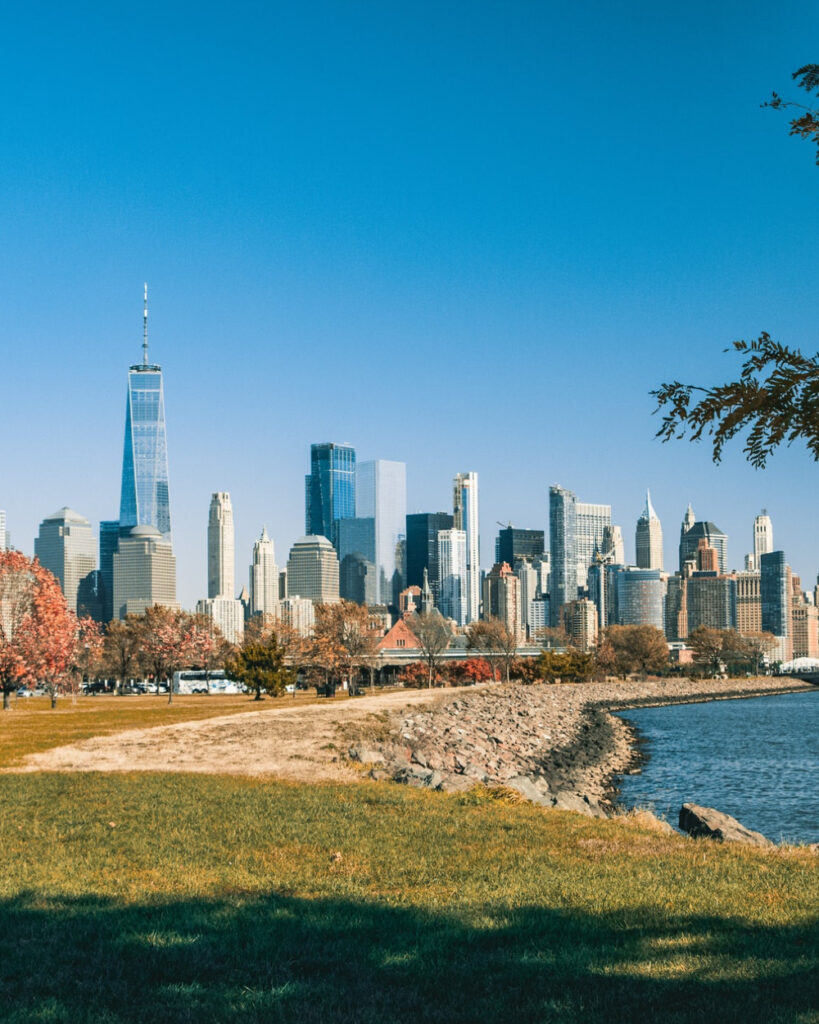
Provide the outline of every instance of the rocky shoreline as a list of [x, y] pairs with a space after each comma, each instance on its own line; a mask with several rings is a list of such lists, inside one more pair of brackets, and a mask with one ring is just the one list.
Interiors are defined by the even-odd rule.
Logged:
[[724, 681], [682, 679], [552, 685], [526, 685], [490, 686], [450, 695], [443, 693], [435, 704], [390, 714], [369, 736], [366, 729], [356, 736], [349, 750], [350, 759], [368, 767], [370, 777], [445, 791], [462, 791], [479, 784], [512, 788], [526, 799], [545, 807], [573, 810], [599, 817], [611, 815], [617, 806], [616, 778], [637, 768], [643, 761], [635, 728], [610, 712], [653, 706], [768, 695], [814, 689], [797, 679], [762, 678]]

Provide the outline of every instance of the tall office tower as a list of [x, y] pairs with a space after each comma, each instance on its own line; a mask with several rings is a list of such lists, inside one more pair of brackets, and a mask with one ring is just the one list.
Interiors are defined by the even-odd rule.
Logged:
[[519, 640], [523, 632], [523, 620], [520, 596], [520, 581], [507, 563], [495, 564], [483, 580], [483, 615], [484, 619], [499, 618], [506, 626]]
[[576, 563], [577, 585], [580, 590], [586, 588], [589, 568], [593, 561], [595, 550], [601, 550], [605, 530], [611, 527], [611, 505], [584, 503], [578, 501], [576, 505]]
[[721, 630], [736, 629], [736, 581], [734, 577], [719, 574], [712, 571], [692, 572], [686, 583], [687, 625], [689, 635], [700, 626]]
[[293, 596], [283, 598], [281, 602], [281, 617], [283, 621], [302, 636], [308, 636], [312, 631], [315, 621], [315, 611], [313, 601], [308, 598]]
[[99, 562], [101, 581], [101, 592], [103, 615], [103, 622], [110, 622], [113, 618], [113, 556], [118, 549], [120, 527], [119, 520], [114, 521], [101, 521], [99, 539]]
[[6, 513], [4, 510], [0, 510], [0, 552], [8, 550], [6, 524]]
[[149, 525], [141, 525], [131, 529], [129, 533], [120, 537], [117, 551], [113, 556], [113, 608], [115, 617], [122, 619], [129, 613], [142, 614], [147, 608], [157, 604], [177, 608], [176, 591], [176, 562], [170, 542], [166, 542], [158, 529]]
[[709, 545], [708, 541], [704, 538], [699, 538], [696, 556], [696, 567], [698, 572], [710, 572], [717, 573], [719, 570], [717, 551]]
[[761, 592], [760, 587], [760, 572], [752, 570], [736, 573], [737, 630], [744, 635], [762, 632]]
[[377, 574], [375, 564], [358, 553], [348, 553], [341, 559], [339, 567], [339, 594], [342, 599], [363, 605], [372, 606], [377, 604]]
[[615, 576], [617, 592], [616, 606], [617, 622], [621, 625], [651, 625], [662, 631], [664, 626], [665, 583], [658, 568], [621, 567]]
[[339, 601], [339, 562], [335, 549], [326, 537], [316, 535], [302, 537], [292, 546], [287, 565], [287, 583], [288, 597], [298, 597], [307, 598], [318, 603], [333, 603]]
[[252, 562], [249, 574], [250, 593], [249, 598], [251, 615], [276, 616], [279, 609], [279, 567], [276, 565], [274, 543], [263, 526], [262, 533], [253, 546]]
[[523, 558], [516, 561], [514, 570], [519, 582], [521, 614], [524, 626], [529, 637], [535, 635], [535, 626], [533, 621], [534, 611], [534, 603], [539, 595], [538, 574], [530, 560]]
[[328, 443], [311, 444], [311, 472], [305, 478], [305, 526], [307, 536], [325, 536], [338, 549], [337, 524], [339, 520], [356, 517], [356, 453], [352, 445]]
[[466, 532], [467, 575], [466, 618], [467, 623], [477, 620], [480, 614], [480, 550], [478, 472], [457, 473], [453, 482], [453, 527]]
[[121, 535], [127, 535], [134, 526], [152, 526], [158, 529], [164, 541], [170, 545], [172, 539], [169, 498], [169, 487], [163, 380], [160, 366], [148, 362], [147, 307], [147, 285], [145, 285], [143, 324], [143, 361], [129, 368], [124, 442], [120, 514], [119, 520]]
[[[727, 537], [712, 521], [688, 521], [687, 514], [681, 533], [679, 551], [679, 571], [683, 572], [686, 561], [696, 561], [699, 541], [703, 539], [707, 541], [709, 547], [716, 549], [718, 558], [719, 572], [723, 575], [727, 573]], [[691, 509], [689, 505], [689, 514]]]
[[[787, 648], [787, 641], [791, 634], [791, 592], [790, 569], [786, 562], [784, 551], [774, 551], [760, 555], [760, 576], [761, 620], [762, 630], [786, 641], [783, 646]], [[792, 654], [789, 649], [778, 651], [779, 660], [790, 660]]]
[[197, 601], [196, 610], [197, 614], [206, 616], [218, 627], [227, 641], [234, 644], [240, 643], [244, 636], [245, 618], [245, 607], [242, 600], [219, 596]]
[[604, 528], [601, 549], [601, 554], [609, 559], [612, 564], [625, 565], [624, 542], [620, 526], [616, 525], [612, 525]]
[[808, 658], [815, 659], [819, 658], [819, 610], [814, 604], [800, 600], [794, 595], [791, 612], [792, 658]]
[[50, 571], [57, 579], [65, 597], [68, 608], [75, 613], [83, 610], [78, 607], [78, 593], [83, 582], [96, 568], [96, 543], [88, 520], [68, 507], [64, 507], [41, 521], [39, 534], [34, 543], [34, 551], [42, 566]]
[[754, 540], [754, 564], [757, 569], [760, 565], [760, 558], [762, 554], [770, 553], [774, 550], [773, 541], [773, 530], [771, 518], [768, 514], [766, 509], [763, 509], [760, 514], [755, 517], [753, 534]]
[[577, 533], [577, 499], [574, 493], [557, 485], [553, 485], [549, 491], [549, 514], [551, 566], [550, 575], [550, 617], [552, 627], [562, 626], [562, 607], [569, 602], [576, 600], [578, 592], [577, 577], [576, 541]]
[[233, 512], [229, 492], [217, 492], [212, 495], [209, 509], [208, 532], [208, 597], [233, 599], [235, 594], [235, 549]]
[[665, 603], [665, 633], [668, 641], [678, 641], [686, 639], [688, 635], [687, 588], [687, 578], [678, 573], [668, 578]]
[[571, 644], [579, 650], [588, 651], [597, 645], [598, 633], [598, 620], [597, 609], [592, 601], [584, 598], [571, 601], [562, 608], [562, 624], [569, 636]]
[[397, 607], [399, 594], [403, 588], [404, 575], [403, 556], [406, 525], [406, 465], [402, 462], [386, 460], [373, 460], [359, 463], [356, 468], [356, 512], [358, 517], [374, 519], [374, 562], [376, 569], [376, 603]]
[[520, 558], [526, 558], [532, 561], [543, 557], [545, 550], [545, 535], [543, 530], [518, 529], [509, 525], [499, 531], [496, 541], [495, 550], [495, 563], [507, 562], [512, 567]]
[[663, 570], [663, 538], [661, 524], [651, 502], [649, 490], [646, 494], [646, 503], [643, 511], [638, 519], [636, 529], [636, 564], [638, 568]]
[[426, 513], [408, 514], [406, 518], [406, 586], [423, 586], [424, 569], [427, 570], [429, 582], [436, 605], [439, 597], [438, 536], [439, 531], [453, 529], [453, 515], [441, 512], [439, 513]]
[[437, 545], [436, 562], [438, 574], [438, 607], [444, 617], [452, 619], [460, 626], [466, 625], [468, 583], [467, 560], [467, 535], [465, 530], [451, 528], [440, 530], [437, 535]]

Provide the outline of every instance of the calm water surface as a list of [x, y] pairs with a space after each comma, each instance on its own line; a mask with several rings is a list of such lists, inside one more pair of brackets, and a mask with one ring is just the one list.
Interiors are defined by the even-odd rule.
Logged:
[[639, 773], [620, 778], [621, 803], [628, 807], [647, 806], [676, 826], [679, 810], [685, 801], [720, 809], [776, 841], [819, 842], [819, 689], [811, 692], [624, 711], [619, 716], [636, 725], [645, 743], [643, 750], [650, 758]]

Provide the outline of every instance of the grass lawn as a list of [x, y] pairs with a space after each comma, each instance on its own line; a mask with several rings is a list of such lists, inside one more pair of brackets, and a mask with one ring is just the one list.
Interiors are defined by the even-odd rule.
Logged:
[[806, 851], [768, 853], [669, 836], [628, 820], [598, 821], [479, 794], [446, 795], [382, 784], [303, 786], [229, 777], [139, 774], [135, 775], [6, 775], [1, 779], [0, 834], [4, 860], [0, 886], [0, 1020], [11, 1022], [306, 1022], [630, 1022], [819, 1022], [817, 959], [818, 858]]
[[[26, 754], [45, 750], [96, 736], [138, 728], [145, 728], [219, 716], [317, 702], [313, 690], [275, 698], [267, 697], [256, 703], [250, 695], [175, 695], [172, 703], [168, 704], [167, 695], [77, 697], [75, 701], [68, 697], [59, 698], [56, 709], [51, 710], [49, 697], [16, 698], [10, 711], [0, 712], [0, 768], [14, 766]], [[338, 696], [337, 700], [349, 698]]]

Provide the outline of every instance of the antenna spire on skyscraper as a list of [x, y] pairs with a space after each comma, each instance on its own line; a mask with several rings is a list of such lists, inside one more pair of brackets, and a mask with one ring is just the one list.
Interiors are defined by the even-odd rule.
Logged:
[[148, 366], [148, 316], [147, 293], [147, 283], [144, 283], [144, 299], [143, 322], [143, 366]]

